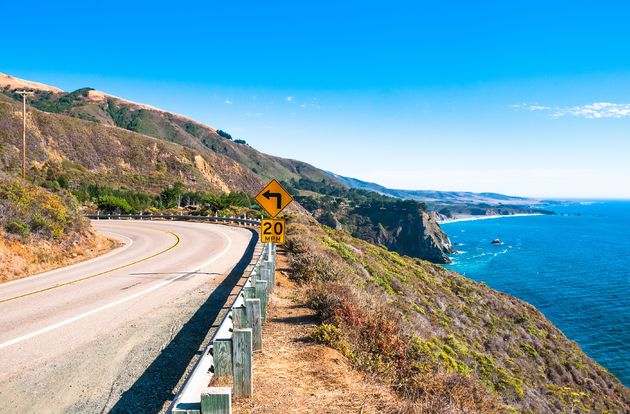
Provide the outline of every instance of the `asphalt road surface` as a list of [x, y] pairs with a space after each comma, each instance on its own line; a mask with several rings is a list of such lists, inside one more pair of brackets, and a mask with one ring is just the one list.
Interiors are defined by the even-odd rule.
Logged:
[[190, 362], [204, 347], [208, 331], [243, 272], [252, 262], [256, 243], [251, 230], [204, 223], [106, 220], [92, 222], [98, 231], [121, 241], [124, 245], [107, 254], [79, 264], [0, 285], [0, 412], [71, 413], [126, 412], [147, 413], [165, 411], [190, 366]]

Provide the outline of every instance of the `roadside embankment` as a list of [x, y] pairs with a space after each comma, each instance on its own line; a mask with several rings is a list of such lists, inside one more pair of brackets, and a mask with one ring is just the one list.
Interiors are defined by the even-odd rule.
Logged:
[[79, 262], [104, 253], [119, 245], [118, 242], [97, 234], [91, 227], [88, 221], [80, 215], [77, 204], [72, 196], [64, 191], [53, 193], [22, 180], [0, 174], [0, 283]]
[[254, 355], [254, 394], [252, 398], [235, 400], [234, 414], [275, 413], [281, 414], [292, 413], [380, 413], [397, 411], [398, 399], [390, 389], [367, 375], [353, 369], [346, 357], [339, 351], [313, 341], [310, 337], [319, 324], [315, 311], [308, 308], [300, 298], [300, 287], [288, 278], [288, 265], [285, 250], [278, 248], [276, 278], [276, 289], [271, 295], [263, 337], [263, 351]]
[[322, 226], [306, 216], [290, 215], [287, 227], [287, 261], [278, 266], [290, 279], [277, 275], [281, 285], [272, 299], [263, 352], [254, 357], [254, 398], [249, 401], [237, 401], [235, 413], [294, 412], [358, 413], [375, 412], [440, 414], [479, 413], [488, 414], [590, 412], [626, 413], [630, 408], [630, 394], [616, 378], [587, 356], [533, 306], [429, 262], [399, 255], [386, 249], [352, 237], [348, 233]]

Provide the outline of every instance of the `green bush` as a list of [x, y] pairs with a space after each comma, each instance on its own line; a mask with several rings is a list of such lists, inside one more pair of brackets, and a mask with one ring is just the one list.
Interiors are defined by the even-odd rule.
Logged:
[[227, 139], [232, 140], [232, 136], [228, 133], [224, 131], [219, 129], [218, 131], [217, 129], [217, 134], [222, 137]]
[[8, 221], [4, 226], [6, 231], [13, 234], [16, 234], [23, 238], [27, 238], [30, 233], [30, 229], [29, 225], [20, 219], [15, 218]]
[[341, 329], [334, 325], [325, 323], [311, 330], [310, 336], [313, 341], [326, 345], [338, 350], [347, 357], [352, 358], [353, 354], [350, 348], [349, 343], [345, 340]]
[[113, 214], [117, 213], [120, 214], [128, 214], [134, 211], [132, 207], [125, 199], [119, 197], [113, 196], [101, 196], [97, 201], [97, 205], [100, 210], [106, 213]]

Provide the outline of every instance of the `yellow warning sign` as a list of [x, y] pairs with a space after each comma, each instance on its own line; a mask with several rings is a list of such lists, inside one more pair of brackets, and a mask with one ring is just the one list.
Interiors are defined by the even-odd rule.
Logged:
[[273, 179], [259, 192], [255, 199], [258, 203], [271, 217], [275, 217], [293, 201], [293, 197], [287, 192], [277, 180]]
[[261, 233], [260, 235], [262, 243], [270, 243], [283, 244], [285, 241], [285, 230], [286, 228], [284, 219], [263, 219], [261, 223]]

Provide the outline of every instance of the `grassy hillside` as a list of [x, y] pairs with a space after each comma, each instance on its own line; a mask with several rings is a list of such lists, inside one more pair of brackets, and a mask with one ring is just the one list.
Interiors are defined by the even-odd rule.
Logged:
[[323, 324], [312, 335], [314, 339], [340, 350], [356, 365], [391, 385], [409, 402], [410, 412], [435, 413], [626, 413], [630, 407], [630, 393], [613, 376], [583, 353], [577, 344], [569, 340], [535, 308], [513, 297], [496, 291], [425, 261], [401, 256], [386, 249], [351, 237], [345, 232], [323, 227], [305, 216], [293, 216], [288, 225], [288, 249], [293, 276], [303, 284], [307, 302], [317, 311]]
[[[151, 106], [139, 104], [105, 94], [90, 88], [83, 88], [70, 93], [66, 92], [46, 90], [35, 90], [35, 94], [30, 101], [33, 106], [43, 111], [63, 114], [77, 118], [87, 120], [104, 125], [117, 127], [167, 141], [177, 143], [201, 153], [210, 152], [235, 161], [241, 166], [265, 180], [273, 178], [287, 181], [293, 179], [306, 178], [316, 180], [324, 179], [333, 182], [337, 182], [323, 171], [303, 162], [276, 157], [262, 153], [247, 145], [245, 141], [224, 132], [179, 115], [160, 110]], [[8, 81], [4, 79], [5, 86], [2, 90], [4, 95], [13, 99], [22, 99], [14, 92], [15, 88], [8, 85]], [[4, 85], [0, 76], [0, 88]]]
[[9, 280], [92, 257], [112, 247], [113, 243], [94, 234], [88, 222], [79, 214], [76, 201], [67, 191], [61, 191], [55, 194], [19, 179], [10, 178], [0, 172], [0, 282]]
[[[234, 190], [253, 192], [260, 188], [260, 179], [253, 173], [227, 157], [205, 150], [196, 150], [125, 130], [67, 116], [31, 110], [27, 119], [28, 141], [29, 176], [42, 181], [50, 169], [65, 175], [72, 185], [92, 183], [159, 193], [166, 186], [179, 182], [192, 189], [215, 192], [227, 192]], [[15, 174], [21, 170], [21, 105], [12, 99], [0, 94], [0, 170]]]

